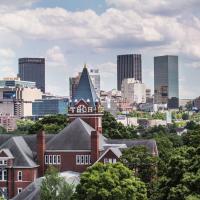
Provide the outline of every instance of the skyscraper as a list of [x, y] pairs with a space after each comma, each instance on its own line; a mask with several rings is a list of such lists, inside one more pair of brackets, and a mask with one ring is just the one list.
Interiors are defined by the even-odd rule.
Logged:
[[100, 77], [99, 70], [97, 69], [90, 69], [90, 70], [89, 74], [91, 79], [96, 92], [97, 96], [100, 97]]
[[81, 72], [79, 72], [77, 76], [73, 77], [70, 77], [69, 80], [69, 87], [70, 99], [73, 99], [77, 89], [79, 83]]
[[135, 80], [138, 80], [142, 82], [142, 66], [141, 55], [139, 54], [130, 54], [126, 55], [118, 55], [117, 58], [117, 89], [120, 90], [121, 90], [121, 86], [123, 79], [128, 78], [135, 78]]
[[154, 57], [154, 93], [155, 97], [154, 98], [154, 102], [158, 104], [167, 104], [169, 109], [178, 108], [179, 106], [179, 93], [178, 72], [178, 56], [174, 56], [166, 55], [167, 56], [162, 56]]
[[40, 89], [41, 89], [42, 92], [45, 92], [45, 59], [43, 58], [20, 58], [19, 61], [19, 67], [18, 76], [19, 76], [21, 80], [26, 81], [31, 81], [36, 82], [36, 87]]

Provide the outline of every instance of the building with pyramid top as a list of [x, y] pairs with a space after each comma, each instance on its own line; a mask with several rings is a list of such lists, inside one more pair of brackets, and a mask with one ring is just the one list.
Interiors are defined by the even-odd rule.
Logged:
[[20, 136], [10, 135], [0, 135], [0, 193], [1, 193], [9, 198], [12, 198], [22, 191], [26, 192], [25, 188], [39, 177], [43, 176], [49, 166], [55, 166], [61, 172], [72, 171], [82, 173], [90, 166], [97, 162], [109, 163], [113, 163], [117, 162], [122, 154], [122, 149], [140, 145], [146, 146], [153, 155], [158, 155], [157, 147], [155, 140], [114, 140], [103, 137], [102, 120], [103, 110], [92, 83], [86, 65], [82, 72], [76, 94], [72, 100], [71, 98], [69, 109], [69, 116], [70, 124], [57, 134], [55, 135], [47, 135], [43, 130], [33, 135]]

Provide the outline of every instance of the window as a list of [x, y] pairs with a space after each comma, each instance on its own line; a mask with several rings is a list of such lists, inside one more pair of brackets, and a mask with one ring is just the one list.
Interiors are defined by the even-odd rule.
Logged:
[[61, 164], [61, 156], [59, 155], [45, 155], [45, 164], [51, 164], [56, 165]]
[[49, 155], [49, 164], [50, 164], [54, 163], [52, 161], [52, 155]]
[[22, 181], [22, 171], [18, 171], [18, 181]]
[[7, 165], [7, 160], [0, 160], [0, 165]]
[[60, 155], [57, 155], [57, 164], [61, 164], [61, 159]]
[[91, 164], [91, 156], [89, 155], [76, 155], [76, 165], [86, 165]]
[[49, 158], [48, 160], [49, 156], [47, 155], [45, 155], [45, 164], [48, 164]]
[[53, 155], [53, 164], [57, 164], [57, 156], [55, 155]]
[[104, 164], [109, 163], [116, 163], [118, 161], [114, 158], [104, 158]]
[[17, 190], [18, 194], [22, 192], [22, 188], [17, 188]]
[[0, 181], [6, 181], [7, 179], [7, 170], [4, 170], [0, 171]]

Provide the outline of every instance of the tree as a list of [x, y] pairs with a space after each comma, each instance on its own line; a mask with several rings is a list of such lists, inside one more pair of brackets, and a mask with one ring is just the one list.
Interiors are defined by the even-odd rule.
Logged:
[[147, 193], [146, 189], [145, 184], [138, 179], [139, 178], [134, 177], [132, 171], [120, 163], [112, 164], [106, 164], [98, 163], [93, 166], [88, 168], [86, 172], [84, 172], [81, 176], [80, 184], [77, 186], [76, 191], [74, 195], [74, 199], [79, 200], [114, 200], [112, 199], [119, 200], [147, 200]]
[[42, 200], [56, 200], [54, 199], [63, 200], [70, 200], [73, 194], [73, 185], [69, 185], [64, 179], [64, 178], [59, 176], [58, 170], [54, 167], [50, 167], [47, 171], [44, 178], [42, 182], [41, 191], [40, 195], [41, 199]]
[[135, 147], [134, 147], [123, 150], [122, 155], [120, 159], [121, 162], [130, 169], [135, 171], [135, 175], [139, 177], [143, 182], [148, 183], [155, 177], [156, 177], [157, 167], [158, 158], [155, 156], [153, 156], [145, 146], [137, 146]]
[[188, 120], [189, 118], [189, 114], [187, 113], [183, 113], [182, 116], [183, 121], [184, 120]]
[[7, 132], [5, 128], [1, 126], [0, 127], [0, 134], [6, 134]]
[[48, 133], [52, 134], [56, 134], [57, 133], [63, 129], [69, 124], [68, 119], [66, 115], [59, 115], [61, 114], [57, 115], [45, 116], [45, 117], [41, 119], [36, 121], [29, 129], [29, 134], [35, 134], [40, 130], [42, 129]]

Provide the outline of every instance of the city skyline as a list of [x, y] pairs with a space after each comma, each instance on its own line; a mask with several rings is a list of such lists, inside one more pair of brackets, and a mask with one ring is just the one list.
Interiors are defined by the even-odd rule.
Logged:
[[[108, 90], [116, 87], [117, 55], [124, 54], [142, 54], [143, 72], [143, 81], [153, 92], [153, 57], [163, 55], [178, 55], [180, 63], [180, 98], [193, 98], [199, 96], [200, 92], [198, 85], [198, 77], [200, 73], [199, 32], [199, 16], [197, 9], [200, 2], [196, 0], [190, 1], [177, 1], [175, 4], [172, 0], [153, 1], [149, 0], [146, 6], [138, 6], [139, 1], [135, 0], [124, 1], [120, 0], [115, 1], [111, 0], [101, 1], [101, 3], [96, 0], [92, 1], [87, 0], [81, 3], [76, 0], [72, 2], [37, 0], [18, 0], [14, 1], [2, 1], [0, 7], [1, 25], [0, 36], [0, 65], [1, 69], [0, 78], [17, 74], [17, 60], [21, 57], [45, 57], [47, 61], [46, 66], [46, 79], [47, 91], [57, 94], [69, 95], [68, 82], [70, 76], [74, 76], [82, 67], [85, 61], [90, 68], [99, 68], [101, 75], [102, 84], [102, 89]], [[162, 6], [164, 1], [165, 7]]]

